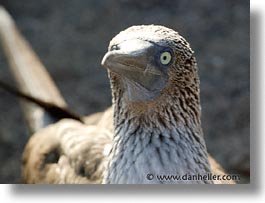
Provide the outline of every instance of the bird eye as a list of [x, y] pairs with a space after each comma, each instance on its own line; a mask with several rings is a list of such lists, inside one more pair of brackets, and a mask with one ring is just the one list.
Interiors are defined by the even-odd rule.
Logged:
[[160, 62], [164, 65], [168, 65], [171, 61], [172, 58], [171, 53], [166, 51], [167, 52], [163, 52], [160, 56]]

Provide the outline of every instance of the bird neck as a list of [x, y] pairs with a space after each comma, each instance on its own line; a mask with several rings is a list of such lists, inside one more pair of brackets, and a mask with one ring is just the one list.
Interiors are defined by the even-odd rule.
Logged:
[[[122, 98], [114, 104], [115, 109], [114, 120], [115, 134], [113, 140], [113, 147], [110, 156], [107, 173], [104, 179], [104, 183], [187, 183], [186, 181], [178, 180], [159, 180], [156, 176], [163, 175], [204, 175], [210, 172], [210, 167], [207, 152], [205, 145], [199, 120], [184, 113], [179, 109], [181, 105], [171, 105], [164, 101], [164, 105], [157, 105], [149, 108], [145, 105], [136, 104], [137, 106], [128, 105]], [[149, 173], [155, 176], [151, 181], [147, 177]], [[205, 181], [191, 181], [189, 183], [201, 182], [205, 184]]]

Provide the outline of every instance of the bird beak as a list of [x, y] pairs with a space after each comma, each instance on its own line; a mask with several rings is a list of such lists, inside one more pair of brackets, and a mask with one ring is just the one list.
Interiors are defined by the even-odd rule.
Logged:
[[149, 42], [137, 39], [129, 40], [123, 42], [118, 45], [119, 49], [117, 50], [108, 51], [103, 58], [101, 63], [104, 67], [113, 72], [118, 73], [116, 74], [130, 78], [136, 75], [136, 73], [145, 75], [146, 74], [151, 74], [160, 76], [164, 74], [154, 66], [152, 66], [152, 60], [155, 54], [155, 45]]

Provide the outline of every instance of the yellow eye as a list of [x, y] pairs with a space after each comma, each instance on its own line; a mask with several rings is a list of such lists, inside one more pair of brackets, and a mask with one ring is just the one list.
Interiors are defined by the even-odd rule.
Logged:
[[168, 65], [171, 61], [172, 57], [170, 52], [163, 52], [160, 56], [160, 62], [164, 65]]

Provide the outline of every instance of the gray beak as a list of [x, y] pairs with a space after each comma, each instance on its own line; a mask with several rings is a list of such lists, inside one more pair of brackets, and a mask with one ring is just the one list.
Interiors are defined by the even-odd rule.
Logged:
[[119, 49], [107, 52], [103, 58], [101, 63], [104, 67], [113, 72], [117, 74], [131, 79], [135, 76], [139, 74], [143, 75], [150, 74], [162, 76], [164, 72], [162, 72], [152, 65], [152, 61], [155, 54], [155, 49], [154, 44], [149, 42], [137, 39], [125, 41], [118, 45]]
[[123, 82], [126, 92], [129, 101], [147, 101], [152, 99], [159, 95], [164, 86], [166, 85], [168, 77], [165, 67], [161, 67], [157, 62], [157, 57], [160, 52], [161, 48], [157, 45], [147, 41], [136, 39], [132, 39], [123, 42], [117, 45], [117, 49], [108, 51], [104, 57], [102, 61], [102, 65], [111, 72], [115, 73], [120, 76]]

